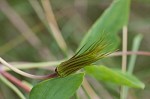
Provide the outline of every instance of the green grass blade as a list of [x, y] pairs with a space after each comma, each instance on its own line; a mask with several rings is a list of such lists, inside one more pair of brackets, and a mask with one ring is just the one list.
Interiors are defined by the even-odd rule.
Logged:
[[24, 95], [20, 92], [18, 88], [11, 83], [5, 78], [1, 75], [0, 76], [0, 81], [4, 83], [17, 94], [20, 98], [21, 99], [26, 99]]
[[[136, 36], [133, 41], [132, 51], [138, 51], [140, 44], [142, 40], [143, 36], [139, 34], [139, 35]], [[132, 74], [135, 64], [137, 56], [138, 55], [131, 55], [129, 62], [128, 67], [127, 73]], [[127, 87], [123, 87], [123, 92], [121, 98], [123, 99], [127, 99], [128, 91], [129, 88]]]

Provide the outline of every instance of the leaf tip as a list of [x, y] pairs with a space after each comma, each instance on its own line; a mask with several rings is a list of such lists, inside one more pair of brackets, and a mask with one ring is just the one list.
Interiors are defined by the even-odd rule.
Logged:
[[141, 89], [144, 89], [145, 88], [145, 84], [143, 83], [141, 83]]

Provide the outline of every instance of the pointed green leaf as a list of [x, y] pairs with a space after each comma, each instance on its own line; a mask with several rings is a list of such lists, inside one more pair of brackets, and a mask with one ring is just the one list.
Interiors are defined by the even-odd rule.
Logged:
[[[119, 41], [116, 35], [116, 33], [120, 30], [121, 30], [122, 27], [128, 23], [128, 19], [130, 7], [130, 0], [114, 0], [112, 4], [106, 9], [102, 15], [94, 24], [90, 29], [87, 34], [84, 38], [79, 47], [78, 50], [84, 45], [88, 42], [90, 44], [97, 39], [99, 39], [99, 36], [103, 34], [103, 33], [108, 34], [107, 40], [111, 40], [109, 41], [112, 42], [112, 46], [111, 46], [108, 48], [110, 52], [115, 50], [119, 43]], [[83, 52], [87, 50], [88, 46], [87, 44], [87, 47], [84, 47], [84, 50], [82, 50]]]
[[62, 78], [56, 78], [47, 80], [40, 83], [33, 87], [33, 89], [32, 89], [29, 97], [31, 98], [29, 99], [68, 99], [74, 94], [81, 84], [83, 80], [84, 73], [79, 73], [81, 74], [70, 75], [66, 77]]
[[127, 73], [124, 73], [118, 70], [116, 70], [110, 69], [104, 66], [99, 66], [91, 65], [93, 66], [89, 66], [85, 68], [87, 74], [88, 74], [95, 77], [97, 79], [103, 81], [107, 81], [115, 83], [119, 85], [125, 85], [131, 87], [138, 88], [142, 88], [142, 90], [145, 86], [144, 84], [135, 77], [134, 76]]

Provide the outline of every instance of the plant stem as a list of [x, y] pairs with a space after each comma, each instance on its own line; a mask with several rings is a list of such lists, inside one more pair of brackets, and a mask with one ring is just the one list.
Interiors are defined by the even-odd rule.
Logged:
[[0, 62], [5, 66], [6, 66], [15, 72], [21, 75], [29, 78], [38, 79], [45, 79], [57, 77], [57, 73], [47, 75], [41, 76], [33, 75], [22, 71], [16, 68], [9, 64], [4, 60], [0, 57]]
[[[127, 51], [127, 26], [124, 26], [123, 29], [123, 36], [122, 34], [123, 38], [122, 36], [123, 40], [123, 46], [122, 47], [123, 53], [126, 53]], [[125, 72], [126, 72], [127, 60], [127, 56], [128, 55], [124, 54], [122, 56], [122, 71]], [[120, 99], [124, 99], [123, 95], [124, 97], [124, 87], [126, 86], [121, 86]]]
[[87, 91], [83, 85], [81, 85], [82, 88], [85, 93], [85, 94], [87, 97], [87, 99], [91, 99], [91, 98]]
[[107, 56], [111, 57], [116, 56], [121, 56], [125, 54], [128, 55], [137, 55], [150, 56], [150, 52], [142, 51], [129, 51], [125, 52], [120, 51], [113, 53]]
[[45, 12], [45, 15], [47, 19], [48, 23], [49, 26], [52, 32], [51, 32], [57, 43], [63, 52], [66, 54], [67, 49], [67, 45], [64, 39], [63, 40], [63, 36], [62, 36], [60, 31], [58, 27], [58, 25], [55, 18], [51, 5], [49, 0], [41, 0], [42, 5]]
[[[48, 59], [51, 57], [48, 57], [54, 55], [50, 53], [49, 49], [45, 46], [43, 46], [41, 40], [39, 38], [31, 29], [26, 23], [20, 16], [13, 8], [14, 7], [11, 7], [7, 1], [8, 0], [0, 0], [0, 9], [6, 16], [14, 26], [14, 28], [15, 26], [17, 30], [18, 28], [19, 34], [20, 32], [29, 43], [30, 44], [37, 50], [40, 56], [44, 59]], [[17, 22], [16, 20], [17, 18]]]
[[[15, 38], [13, 38], [6, 43], [0, 46], [0, 53], [1, 51], [0, 55], [2, 55], [14, 48], [25, 41], [25, 40], [24, 36], [20, 35], [16, 36]], [[31, 28], [34, 33], [38, 33], [38, 31], [42, 30], [44, 28], [41, 23], [40, 23], [36, 25]]]
[[89, 98], [92, 99], [100, 99], [100, 97], [95, 93], [93, 89], [85, 78], [84, 78], [82, 86], [83, 86], [84, 91], [86, 91], [86, 93], [87, 93]]
[[[143, 36], [139, 35], [137, 35], [134, 39], [132, 46], [132, 51], [137, 51], [138, 50]], [[129, 74], [132, 74], [135, 64], [137, 55], [131, 55], [128, 66], [129, 67], [127, 71]], [[124, 90], [123, 98], [126, 99], [127, 99], [128, 94], [128, 90], [129, 88], [128, 87], [124, 87], [123, 91]]]
[[74, 99], [79, 99], [77, 92], [76, 92], [74, 96], [76, 98]]
[[23, 89], [27, 92], [29, 93], [31, 89], [26, 85], [21, 82], [21, 81], [10, 74], [4, 71], [1, 71], [0, 73], [6, 78], [17, 86], [18, 86]]
[[1, 75], [0, 76], [0, 80], [4, 83], [11, 89], [22, 99], [26, 99], [24, 95], [20, 92], [18, 88], [11, 83], [5, 78]]
[[[12, 62], [10, 63], [9, 61], [10, 65], [12, 63], [16, 63], [14, 65], [15, 68], [22, 69], [29, 69], [38, 68], [42, 68], [51, 66], [55, 66], [59, 64], [65, 60], [61, 60], [59, 61], [54, 61], [46, 62], [32, 63], [28, 63], [16, 62]], [[150, 52], [142, 51], [128, 51], [125, 53], [121, 51], [117, 51], [119, 52], [115, 52], [109, 55], [108, 56], [108, 57], [112, 57], [121, 56], [124, 54], [129, 55], [137, 55], [150, 56]], [[3, 70], [8, 71], [12, 69], [6, 68], [8, 67], [3, 67]]]
[[[61, 63], [63, 60], [59, 61], [54, 61], [50, 62], [52, 61], [48, 62], [41, 62], [37, 63], [39, 62], [35, 63], [23, 63], [19, 62], [21, 63], [17, 62], [13, 62], [11, 63], [15, 63], [14, 66], [15, 68], [22, 69], [26, 69], [39, 68], [47, 67], [51, 66], [55, 66]], [[6, 67], [4, 67], [3, 70], [7, 70], [5, 71], [12, 70]]]
[[[123, 53], [126, 53], [127, 51], [127, 26], [124, 26], [123, 29], [123, 46], [122, 47]], [[122, 57], [122, 71], [125, 72], [126, 72], [127, 59], [127, 55], [125, 54], [123, 54]]]

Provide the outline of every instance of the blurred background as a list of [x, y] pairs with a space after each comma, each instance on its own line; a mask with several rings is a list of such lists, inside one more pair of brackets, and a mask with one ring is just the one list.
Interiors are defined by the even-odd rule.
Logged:
[[[55, 61], [61, 60], [69, 56], [71, 56], [76, 50], [80, 43], [80, 42], [88, 30], [91, 26], [109, 5], [111, 4], [112, 0], [50, 0], [52, 10], [51, 15], [51, 19], [47, 19], [43, 10], [42, 4], [40, 0], [0, 0], [0, 56], [6, 60], [12, 62], [32, 62]], [[150, 51], [150, 6], [150, 0], [132, 0], [131, 7], [130, 16], [128, 28], [128, 50], [131, 50], [134, 37], [138, 34], [144, 35], [139, 49], [139, 50], [146, 51]], [[136, 89], [132, 89], [129, 91], [129, 95], [128, 99], [149, 99], [150, 95], [150, 57], [144, 56], [138, 56], [135, 66], [134, 70], [134, 74], [147, 85], [144, 90]], [[93, 80], [89, 79], [90, 82], [96, 83], [95, 86], [91, 86], [94, 88], [101, 85], [105, 91], [107, 91], [112, 98], [113, 99], [119, 99], [119, 92], [115, 85], [108, 84], [104, 83], [100, 83], [100, 84]], [[2, 82], [0, 82], [0, 99], [18, 99], [18, 96]], [[102, 60], [103, 64], [114, 68], [116, 67], [121, 68], [121, 57], [112, 57]], [[44, 74], [49, 73], [49, 70], [45, 70], [36, 68], [34, 69], [27, 69], [24, 71], [29, 72], [36, 74]], [[10, 71], [10, 73], [21, 80], [25, 80], [33, 84], [37, 84], [37, 81], [25, 78], [15, 73]], [[48, 23], [50, 21], [57, 26], [59, 27], [55, 29], [51, 26], [52, 29], [49, 28]], [[100, 97], [103, 92], [103, 90], [94, 89]], [[119, 47], [120, 51], [122, 46], [121, 41]], [[122, 39], [120, 31], [120, 39]], [[54, 34], [55, 31], [59, 34]]]

